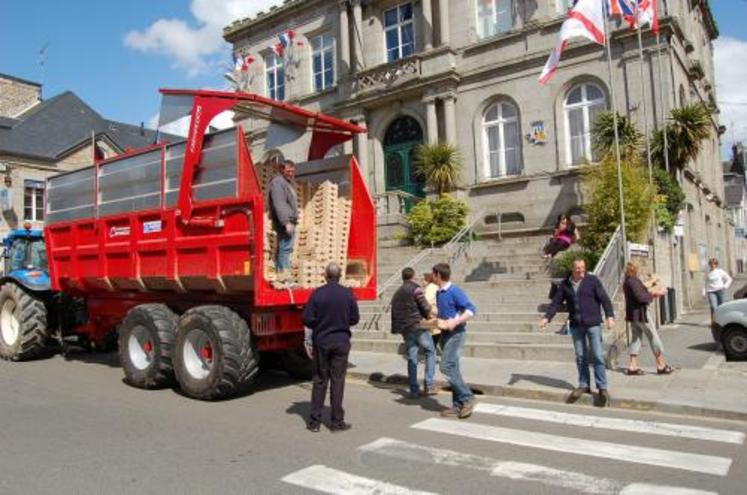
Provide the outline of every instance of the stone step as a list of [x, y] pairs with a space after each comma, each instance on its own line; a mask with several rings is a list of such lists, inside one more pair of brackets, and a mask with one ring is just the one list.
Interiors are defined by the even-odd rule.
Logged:
[[[524, 312], [478, 312], [470, 321], [470, 323], [483, 322], [503, 322], [507, 321], [516, 322], [536, 322], [539, 318], [540, 312], [536, 311], [528, 311]], [[360, 313], [361, 321], [367, 320], [380, 314], [380, 311], [372, 311], [368, 308], [361, 308]], [[391, 317], [387, 311], [386, 318]]]
[[[553, 331], [546, 330], [543, 332], [492, 332], [476, 331], [473, 329], [468, 329], [466, 343], [520, 344], [542, 344], [573, 345], [570, 336], [558, 334]], [[353, 333], [353, 339], [384, 340], [390, 340], [400, 343], [404, 340], [401, 335], [382, 330], [355, 330]]]
[[[533, 321], [502, 321], [498, 322], [484, 321], [470, 321], [467, 325], [468, 332], [471, 330], [482, 332], [500, 333], [509, 332], [514, 332], [541, 333], [538, 328], [539, 316]], [[387, 315], [378, 320], [370, 319], [365, 321], [363, 320], [356, 326], [356, 330], [368, 331], [369, 330], [390, 332], [391, 326], [391, 318]], [[565, 322], [565, 318], [557, 318], [550, 323], [544, 331], [546, 333], [551, 333], [560, 330]]]
[[[575, 357], [572, 345], [556, 344], [501, 344], [479, 343], [465, 343], [463, 350], [463, 357], [471, 357], [493, 359], [502, 359], [563, 362], [573, 362]], [[363, 339], [353, 338], [352, 343], [353, 350], [364, 352], [374, 352], [394, 354], [404, 354], [404, 343], [393, 340], [379, 339]]]

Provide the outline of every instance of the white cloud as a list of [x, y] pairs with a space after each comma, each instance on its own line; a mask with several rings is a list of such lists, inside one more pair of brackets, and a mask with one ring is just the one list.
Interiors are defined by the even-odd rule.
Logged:
[[271, 6], [280, 3], [280, 0], [191, 0], [190, 11], [195, 19], [191, 23], [182, 19], [159, 19], [142, 31], [132, 30], [125, 35], [124, 42], [126, 46], [142, 52], [160, 54], [170, 57], [174, 67], [184, 70], [191, 76], [207, 72], [213, 63], [212, 56], [224, 56], [227, 46], [222, 37], [223, 28], [236, 20], [256, 15], [259, 11], [266, 10]]
[[714, 42], [714, 61], [717, 97], [721, 111], [719, 118], [720, 123], [727, 126], [727, 132], [722, 138], [722, 155], [726, 158], [730, 157], [730, 148], [734, 141], [744, 141], [747, 145], [747, 65], [740, 62], [747, 51], [747, 42], [727, 36], [722, 36]]

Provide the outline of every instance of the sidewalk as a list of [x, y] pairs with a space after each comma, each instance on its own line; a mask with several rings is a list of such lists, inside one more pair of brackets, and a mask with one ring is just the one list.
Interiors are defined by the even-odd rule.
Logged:
[[[651, 352], [646, 341], [641, 352], [642, 367], [647, 373], [643, 376], [625, 376], [624, 371], [628, 356], [620, 356], [618, 368], [607, 372], [612, 407], [646, 410], [742, 420], [747, 420], [747, 362], [725, 363], [722, 353], [716, 351], [707, 323], [709, 319], [708, 310], [699, 310], [683, 316], [676, 324], [663, 327], [661, 333], [667, 359], [678, 370], [670, 375], [657, 375]], [[477, 392], [489, 395], [564, 402], [577, 382], [576, 363], [541, 362], [462, 358], [462, 369], [465, 380]], [[350, 357], [349, 377], [379, 383], [406, 384], [406, 362], [404, 356], [352, 351]], [[591, 396], [584, 396], [577, 404], [592, 404]], [[437, 379], [443, 387], [446, 383], [437, 371]]]

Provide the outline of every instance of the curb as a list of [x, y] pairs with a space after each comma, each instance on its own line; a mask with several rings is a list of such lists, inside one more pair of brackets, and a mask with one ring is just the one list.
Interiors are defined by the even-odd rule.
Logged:
[[[646, 412], [658, 412], [672, 414], [741, 421], [747, 421], [747, 412], [742, 412], [676, 404], [663, 402], [657, 402], [623, 398], [616, 399], [613, 393], [609, 407], [613, 409], [630, 410]], [[567, 403], [568, 392], [558, 392], [528, 389], [508, 386], [466, 382], [477, 395], [536, 400], [560, 403]], [[347, 376], [352, 379], [361, 380], [373, 385], [395, 386], [395, 385], [408, 385], [407, 377], [400, 374], [389, 375], [379, 372], [368, 373], [348, 369]], [[591, 396], [585, 395], [573, 404], [578, 405], [594, 406], [594, 402]], [[436, 385], [442, 389], [448, 387], [448, 382], [441, 380], [436, 380]]]

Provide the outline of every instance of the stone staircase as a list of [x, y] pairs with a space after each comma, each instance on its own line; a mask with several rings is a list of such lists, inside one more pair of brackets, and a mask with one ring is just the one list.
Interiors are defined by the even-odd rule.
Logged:
[[[499, 240], [481, 240], [473, 243], [471, 247], [451, 261], [452, 281], [463, 288], [478, 308], [478, 314], [469, 322], [464, 356], [481, 358], [556, 361], [567, 362], [574, 359], [571, 337], [555, 334], [565, 323], [565, 315], [561, 314], [541, 333], [536, 324], [545, 308], [551, 279], [547, 264], [541, 257], [540, 250], [546, 239], [546, 234], [509, 237]], [[397, 282], [385, 290], [379, 301], [361, 302], [361, 321], [353, 333], [353, 350], [386, 353], [403, 353], [402, 336], [391, 334], [388, 302], [401, 283]], [[393, 273], [397, 272], [421, 250], [413, 247], [380, 247], [378, 252], [379, 268], [378, 281], [380, 287]], [[437, 251], [414, 267], [419, 278], [438, 261], [449, 261], [448, 254]]]

